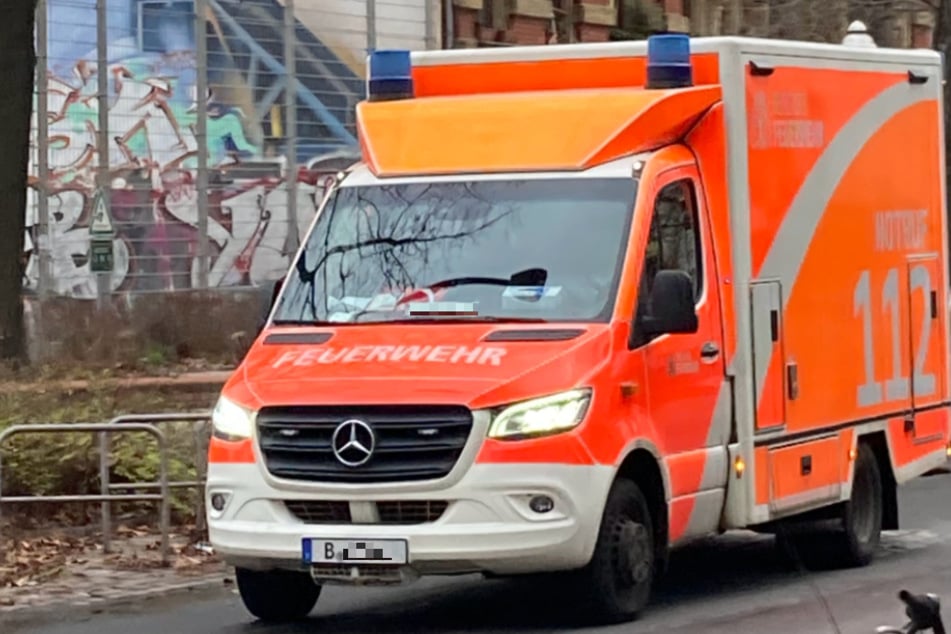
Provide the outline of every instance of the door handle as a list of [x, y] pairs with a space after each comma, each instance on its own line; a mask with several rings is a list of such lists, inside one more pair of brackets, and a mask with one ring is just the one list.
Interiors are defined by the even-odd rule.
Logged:
[[705, 342], [702, 347], [700, 353], [701, 358], [706, 359], [715, 359], [719, 354], [720, 350], [718, 346], [713, 342]]

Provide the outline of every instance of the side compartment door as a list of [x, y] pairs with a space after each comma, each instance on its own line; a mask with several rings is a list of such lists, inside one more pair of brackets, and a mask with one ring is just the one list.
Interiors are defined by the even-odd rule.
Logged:
[[750, 286], [753, 360], [755, 386], [756, 428], [757, 433], [778, 431], [785, 427], [786, 417], [787, 379], [791, 397], [795, 398], [796, 378], [795, 364], [786, 367], [782, 336], [782, 289], [779, 281], [753, 281]]
[[907, 263], [909, 330], [909, 350], [911, 357], [911, 397], [915, 420], [912, 434], [914, 443], [924, 443], [943, 438], [946, 424], [944, 414], [940, 411], [925, 411], [943, 402], [946, 382], [945, 350], [947, 333], [944, 317], [945, 313], [938, 287], [941, 279], [941, 263], [938, 254], [909, 257]]

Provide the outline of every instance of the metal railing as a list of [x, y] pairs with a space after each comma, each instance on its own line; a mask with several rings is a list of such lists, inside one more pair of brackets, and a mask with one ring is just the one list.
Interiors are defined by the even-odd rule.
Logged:
[[[83, 502], [100, 504], [103, 552], [109, 552], [112, 533], [112, 503], [150, 501], [159, 502], [160, 555], [162, 563], [168, 565], [170, 555], [171, 492], [175, 489], [203, 488], [205, 483], [207, 442], [209, 432], [210, 413], [164, 414], [121, 415], [105, 423], [14, 425], [0, 432], [0, 520], [4, 504], [45, 503], [66, 503]], [[2, 492], [3, 484], [3, 444], [16, 434], [83, 433], [99, 433], [99, 462], [100, 490], [98, 494], [41, 496], [4, 496]], [[158, 481], [149, 482], [112, 483], [110, 476], [112, 434], [132, 432], [146, 433], [157, 439], [159, 462]], [[158, 425], [193, 422], [196, 476], [195, 480], [169, 481], [169, 460], [167, 435]], [[196, 515], [199, 530], [204, 528], [204, 496], [199, 493]], [[121, 491], [139, 491], [132, 493], [118, 493]]]

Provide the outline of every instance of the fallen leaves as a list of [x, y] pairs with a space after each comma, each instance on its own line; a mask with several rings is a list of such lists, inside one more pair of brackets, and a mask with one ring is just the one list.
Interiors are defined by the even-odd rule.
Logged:
[[142, 537], [150, 535], [152, 533], [152, 529], [146, 525], [143, 525], [135, 528], [124, 526], [120, 526], [116, 531], [116, 535], [119, 537]]
[[0, 587], [24, 587], [37, 585], [61, 574], [68, 565], [85, 563], [82, 556], [91, 546], [91, 540], [71, 537], [56, 538], [52, 537], [43, 537], [38, 539], [26, 540], [5, 539], [0, 546]]
[[[0, 541], [0, 589], [34, 587], [63, 576], [89, 577], [94, 572], [96, 577], [102, 577], [105, 571], [147, 571], [163, 568], [159, 536], [148, 526], [120, 526], [116, 531], [109, 553], [104, 553], [100, 541], [89, 537], [49, 536], [20, 540], [8, 539]], [[185, 528], [170, 535], [171, 566], [175, 571], [190, 574], [192, 570], [199, 574], [218, 561], [206, 543], [194, 541], [194, 527]]]

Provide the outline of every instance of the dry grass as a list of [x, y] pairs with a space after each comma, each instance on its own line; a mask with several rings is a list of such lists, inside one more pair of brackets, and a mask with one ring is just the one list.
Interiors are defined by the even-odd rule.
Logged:
[[201, 366], [234, 365], [244, 355], [254, 336], [265, 307], [263, 291], [255, 289], [246, 291], [210, 292], [185, 292], [115, 297], [105, 310], [98, 308], [96, 302], [63, 298], [52, 298], [41, 303], [32, 297], [29, 301], [31, 348], [35, 367], [17, 369], [17, 376], [57, 376], [96, 375], [104, 371], [148, 373], [164, 372], [171, 368]]

